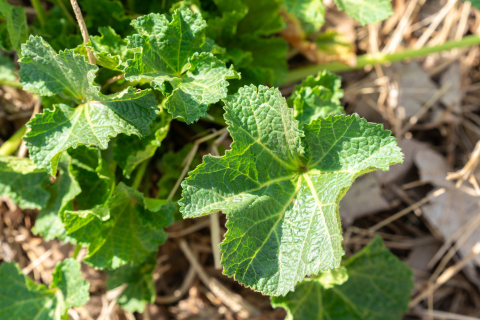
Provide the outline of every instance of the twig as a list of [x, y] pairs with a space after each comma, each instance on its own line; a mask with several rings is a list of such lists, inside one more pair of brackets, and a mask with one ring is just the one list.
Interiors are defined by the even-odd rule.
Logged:
[[228, 289], [216, 279], [207, 275], [207, 274], [195, 257], [186, 240], [184, 239], [180, 239], [180, 247], [191, 265], [194, 268], [200, 279], [210, 290], [214, 295], [218, 298], [229, 308], [234, 312], [239, 313], [240, 317], [249, 318], [260, 315], [260, 311], [255, 307], [245, 300], [239, 295], [232, 292]]
[[447, 191], [443, 188], [441, 188], [432, 193], [421, 200], [404, 209], [397, 213], [382, 221], [368, 229], [369, 230], [371, 231], [375, 231], [379, 229], [400, 218], [406, 214], [412, 211], [433, 199], [439, 196]]
[[421, 310], [414, 310], [413, 313], [425, 316], [431, 315], [432, 316], [436, 319], [455, 320], [478, 320], [478, 318], [457, 314], [442, 311], [434, 310], [428, 310], [425, 309]]
[[469, 160], [465, 166], [460, 170], [456, 172], [451, 172], [447, 174], [446, 180], [458, 180], [455, 187], [459, 188], [465, 180], [470, 180], [474, 186], [478, 194], [480, 195], [480, 191], [477, 184], [473, 173], [477, 166], [480, 161], [480, 141], [477, 141], [475, 148], [471, 155]]
[[[82, 36], [85, 45], [89, 42], [89, 36], [88, 31], [79, 6], [78, 5], [77, 0], [70, 0], [73, 9], [78, 23], [79, 25]], [[96, 64], [95, 57], [93, 53], [90, 49], [86, 47], [87, 54], [89, 62], [89, 63], [93, 64]]]
[[211, 139], [220, 135], [226, 131], [228, 131], [227, 130], [226, 126], [225, 128], [197, 140], [195, 142], [192, 148], [185, 159], [185, 166], [181, 174], [177, 180], [174, 186], [174, 187], [168, 197], [168, 199], [172, 199], [181, 183], [188, 171], [190, 167], [190, 165], [198, 148], [200, 144]]
[[210, 221], [207, 219], [201, 220], [203, 221], [198, 222], [191, 226], [187, 228], [185, 228], [179, 231], [176, 231], [168, 232], [168, 237], [171, 238], [180, 238], [204, 228], [210, 225]]
[[55, 243], [54, 243], [51, 248], [44, 253], [39, 257], [33, 261], [32, 262], [31, 264], [21, 270], [26, 275], [28, 275], [34, 269], [42, 263], [53, 254], [53, 252], [57, 249], [58, 245]]
[[436, 282], [424, 290], [419, 294], [409, 303], [409, 307], [412, 308], [426, 298], [427, 298], [430, 291], [434, 291], [438, 288], [445, 283], [456, 274], [465, 267], [466, 264], [470, 262], [476, 255], [480, 254], [480, 242], [477, 242], [475, 246], [474, 246], [469, 254], [463, 259], [454, 265], [445, 270], [442, 274], [436, 281]]
[[196, 278], [197, 273], [196, 272], [194, 267], [190, 266], [186, 276], [185, 276], [181, 285], [178, 289], [173, 292], [173, 294], [165, 296], [158, 296], [155, 298], [155, 302], [159, 304], [171, 304], [176, 302], [182, 298], [188, 291], [192, 286]]
[[384, 55], [395, 51], [405, 34], [412, 21], [411, 17], [417, 4], [418, 0], [411, 0], [408, 5], [400, 21], [397, 26], [397, 27], [389, 41], [383, 50]]

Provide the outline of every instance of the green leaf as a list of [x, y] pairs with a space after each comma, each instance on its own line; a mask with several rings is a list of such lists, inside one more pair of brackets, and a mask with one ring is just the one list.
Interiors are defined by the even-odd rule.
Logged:
[[150, 133], [147, 137], [141, 138], [134, 136], [129, 136], [121, 135], [114, 141], [113, 148], [113, 158], [123, 170], [123, 174], [128, 178], [129, 178], [134, 169], [140, 164], [153, 156], [158, 147], [160, 147], [162, 142], [165, 138], [170, 128], [171, 116], [165, 112], [161, 112], [160, 116], [150, 127]]
[[[135, 58], [127, 61], [127, 66], [125, 70], [127, 80], [139, 80], [143, 78], [151, 81], [154, 88], [161, 90], [167, 97], [165, 106], [174, 118], [180, 118], [189, 124], [206, 115], [209, 105], [218, 101], [226, 96], [228, 83], [226, 80], [240, 77], [232, 68], [227, 69], [224, 63], [210, 53], [202, 53], [205, 42], [205, 28], [206, 24], [199, 14], [194, 14], [189, 10], [178, 10], [173, 14], [171, 22], [164, 15], [152, 14], [141, 17], [131, 23], [138, 33], [128, 38], [130, 48], [135, 50]], [[167, 81], [172, 90], [167, 89], [165, 81]]]
[[28, 29], [25, 11], [22, 7], [18, 6], [12, 6], [5, 0], [0, 0], [0, 14], [7, 18], [7, 28], [9, 36], [9, 40], [14, 49], [20, 54], [20, 48], [22, 43], [25, 42], [28, 36]]
[[362, 174], [376, 169], [387, 170], [389, 165], [402, 162], [402, 155], [394, 137], [380, 125], [372, 124], [356, 115], [348, 116], [331, 116], [325, 119], [318, 119], [301, 129], [278, 89], [251, 86], [240, 89], [239, 93], [226, 99], [225, 116], [233, 140], [232, 149], [222, 157], [205, 156], [202, 164], [198, 166], [182, 184], [184, 197], [179, 203], [184, 217], [197, 217], [221, 210], [227, 214], [228, 231], [221, 246], [224, 273], [249, 287], [269, 295], [284, 295], [293, 289], [305, 276], [338, 267], [343, 254], [342, 235], [338, 210], [339, 202], [355, 179]]
[[69, 149], [68, 154], [73, 158], [70, 167], [70, 172], [78, 182], [82, 191], [76, 198], [76, 203], [78, 210], [89, 210], [94, 214], [101, 218], [109, 215], [107, 201], [112, 196], [115, 186], [115, 178], [114, 174], [109, 167], [107, 162], [101, 156], [100, 150], [93, 148], [89, 148], [82, 146], [75, 149]]
[[269, 36], [279, 32], [286, 26], [280, 15], [280, 12], [283, 4], [283, 0], [264, 0], [260, 1], [254, 0], [242, 0], [243, 4], [248, 7], [248, 14], [239, 22], [237, 30], [237, 34], [242, 35]]
[[20, 66], [20, 82], [25, 90], [41, 95], [50, 96], [58, 94], [62, 94], [66, 97], [78, 100], [88, 99], [97, 101], [100, 88], [92, 85], [98, 67], [85, 61], [85, 57], [74, 54], [74, 50], [69, 50], [61, 51], [57, 54], [51, 47], [51, 46], [40, 37], [30, 36], [29, 40], [22, 45], [22, 50], [23, 58], [19, 60]]
[[70, 210], [73, 206], [72, 201], [81, 191], [80, 187], [74, 176], [70, 173], [69, 168], [71, 160], [70, 156], [67, 154], [63, 154], [59, 160], [59, 177], [55, 182], [46, 187], [46, 191], [50, 194], [47, 205], [42, 208], [36, 220], [35, 225], [32, 231], [35, 234], [40, 234], [46, 242], [57, 238], [66, 242], [73, 242], [66, 235], [65, 227], [61, 220], [61, 216], [65, 210]]
[[402, 262], [385, 248], [380, 237], [376, 236], [369, 245], [345, 262], [344, 266], [349, 276], [347, 281], [338, 286], [324, 285], [321, 280], [323, 275], [305, 279], [295, 290], [284, 297], [271, 297], [273, 307], [282, 307], [287, 310], [287, 319], [292, 320], [315, 319], [319, 318], [323, 319], [388, 320], [400, 320], [408, 309], [408, 305], [413, 287], [412, 271]]
[[86, 46], [92, 50], [95, 56], [97, 64], [106, 68], [114, 70], [123, 71], [126, 66], [126, 59], [133, 59], [133, 52], [127, 49], [128, 42], [116, 34], [115, 30], [108, 26], [99, 28], [100, 36], [91, 36], [90, 41]]
[[343, 11], [362, 25], [377, 23], [386, 19], [393, 14], [393, 12], [390, 0], [334, 0], [339, 9]]
[[325, 22], [324, 16], [325, 12], [325, 7], [322, 0], [284, 0], [284, 2], [287, 12], [294, 15], [298, 19], [303, 30], [307, 33], [313, 33], [318, 31]]
[[4, 262], [0, 267], [0, 319], [25, 319], [48, 320], [59, 320], [64, 319], [67, 309], [73, 306], [81, 306], [87, 302], [89, 298], [88, 292], [89, 284], [82, 279], [80, 269], [80, 263], [72, 259], [68, 259], [59, 263], [56, 267], [52, 283], [49, 289], [44, 285], [39, 285], [25, 275], [16, 263], [8, 263]]
[[303, 81], [301, 85], [295, 86], [294, 92], [287, 100], [288, 106], [294, 108], [294, 118], [299, 121], [300, 125], [309, 124], [314, 120], [321, 118], [325, 118], [331, 115], [345, 115], [345, 111], [340, 104], [340, 100], [343, 96], [343, 90], [340, 89], [341, 83], [341, 78], [325, 70], [319, 73], [317, 77], [310, 76]]
[[135, 312], [143, 313], [146, 303], [153, 303], [155, 299], [156, 293], [155, 285], [153, 281], [153, 275], [156, 265], [156, 254], [152, 254], [147, 260], [140, 264], [128, 264], [112, 271], [107, 271], [109, 275], [106, 286], [108, 291], [114, 289], [124, 284], [128, 285], [118, 298], [118, 302], [122, 309], [132, 313]]
[[53, 275], [53, 279], [50, 288], [58, 288], [63, 297], [64, 304], [64, 308], [68, 309], [75, 306], [78, 307], [82, 306], [88, 302], [89, 298], [89, 292], [90, 284], [82, 278], [81, 263], [72, 258], [68, 258], [57, 264]]
[[145, 90], [137, 93], [135, 89], [130, 87], [124, 91], [112, 96], [103, 96], [104, 100], [87, 102], [74, 109], [62, 104], [55, 106], [53, 110], [46, 110], [31, 120], [27, 125], [31, 130], [24, 139], [37, 166], [41, 168], [47, 168], [47, 171], [53, 175], [56, 171], [56, 162], [60, 153], [71, 147], [75, 148], [80, 145], [93, 146], [106, 150], [110, 139], [120, 133], [141, 136], [148, 135], [150, 130], [149, 124], [155, 117], [157, 110], [155, 98], [151, 91]]
[[[116, 269], [130, 262], [137, 264], [145, 260], [151, 253], [156, 251], [159, 245], [165, 242], [167, 235], [162, 229], [173, 221], [171, 214], [172, 209], [167, 204], [147, 208], [142, 194], [120, 182], [108, 203], [110, 215], [102, 219], [88, 211], [81, 211], [75, 212], [71, 211], [65, 212], [64, 219], [68, 235], [88, 247], [88, 252], [84, 260], [88, 264], [96, 268]], [[161, 211], [152, 212], [154, 208]], [[166, 205], [168, 210], [164, 209]]]
[[0, 156], [0, 196], [7, 196], [14, 202], [23, 209], [41, 209], [46, 205], [49, 198], [49, 194], [43, 187], [49, 183], [48, 176], [44, 170], [38, 170], [31, 159], [19, 158], [11, 156]]

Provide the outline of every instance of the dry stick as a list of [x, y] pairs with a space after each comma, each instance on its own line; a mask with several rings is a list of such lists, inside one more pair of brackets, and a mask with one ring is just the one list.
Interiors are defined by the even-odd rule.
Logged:
[[408, 5], [403, 16], [397, 26], [397, 27], [389, 41], [382, 51], [385, 54], [394, 52], [403, 38], [412, 20], [411, 17], [417, 4], [418, 0], [411, 0]]
[[224, 286], [221, 282], [214, 278], [209, 276], [202, 267], [196, 258], [185, 239], [180, 239], [180, 248], [193, 268], [194, 268], [200, 279], [214, 295], [222, 301], [222, 303], [234, 312], [245, 318], [249, 318], [260, 315], [260, 311], [255, 307], [245, 300], [239, 295], [232, 292]]
[[53, 246], [39, 257], [33, 261], [32, 262], [32, 263], [23, 269], [22, 268], [22, 272], [26, 275], [28, 275], [31, 271], [42, 263], [53, 254], [53, 252], [57, 249], [58, 245], [56, 244], [53, 245]]
[[428, 40], [435, 30], [443, 20], [445, 17], [453, 7], [456, 4], [457, 0], [449, 0], [445, 6], [437, 13], [437, 15], [429, 27], [422, 35], [415, 44], [414, 43], [413, 49], [419, 49], [423, 47], [427, 42]]
[[[89, 36], [88, 31], [79, 6], [76, 0], [70, 0], [73, 9], [81, 32], [84, 43], [86, 45], [89, 41]], [[88, 59], [90, 64], [96, 64], [95, 58], [92, 51], [88, 48], [86, 48], [87, 52]]]
[[[214, 258], [214, 267], [219, 270], [222, 268], [221, 263], [221, 257], [220, 244], [221, 240], [219, 218], [219, 212], [215, 212], [210, 215], [210, 220], [211, 226], [210, 230], [211, 236], [211, 242], [212, 250]], [[228, 135], [230, 132], [226, 131], [216, 140], [215, 140], [211, 147], [212, 153], [215, 156], [219, 157], [218, 146]]]
[[155, 302], [159, 304], [169, 304], [174, 303], [180, 300], [187, 292], [192, 286], [196, 278], [197, 273], [196, 272], [194, 267], [192, 266], [191, 265], [181, 285], [178, 289], [173, 292], [173, 294], [165, 296], [158, 296], [155, 298]]
[[200, 144], [211, 139], [220, 135], [226, 131], [228, 131], [226, 127], [222, 129], [205, 137], [196, 140], [192, 148], [185, 159], [185, 166], [180, 176], [177, 180], [175, 185], [168, 197], [168, 199], [172, 199], [175, 194], [181, 182], [185, 176], [189, 169], [191, 163], [198, 148]]
[[451, 259], [459, 249], [463, 245], [473, 232], [477, 229], [480, 224], [480, 213], [476, 217], [463, 226], [467, 228], [461, 234], [460, 238], [456, 241], [455, 245], [451, 248], [441, 261], [439, 265], [432, 275], [430, 279], [433, 282], [443, 270]]
[[171, 238], [180, 238], [204, 228], [210, 225], [210, 221], [207, 219], [203, 219], [205, 220], [200, 221], [189, 227], [181, 230], [180, 231], [176, 231], [168, 232], [168, 237]]
[[421, 200], [404, 209], [397, 213], [382, 221], [368, 229], [370, 231], [375, 231], [402, 217], [403, 216], [419, 207], [442, 194], [446, 191], [444, 188], [442, 188], [438, 190], [427, 196]]
[[401, 131], [400, 130], [399, 136], [401, 136], [411, 129], [423, 116], [445, 93], [452, 85], [452, 83], [448, 82], [430, 98], [420, 110], [416, 112], [416, 114], [410, 118], [409, 122], [405, 124]]
[[458, 179], [456, 186], [458, 189], [464, 181], [469, 180], [470, 177], [474, 177], [473, 172], [477, 166], [480, 161], [480, 141], [478, 141], [471, 155], [469, 160], [465, 166], [460, 170], [456, 172], [451, 172], [447, 174], [446, 180], [454, 180]]
[[416, 311], [415, 309], [414, 313], [417, 314], [425, 316], [431, 315], [432, 316], [436, 319], [455, 320], [477, 320], [480, 318], [473, 317], [457, 314], [441, 311], [433, 310], [426, 310]]
[[463, 259], [453, 266], [452, 266], [445, 270], [442, 274], [436, 281], [436, 282], [424, 290], [419, 294], [408, 304], [411, 309], [423, 300], [428, 297], [429, 293], [434, 291], [447, 282], [451, 278], [461, 270], [462, 270], [464, 266], [472, 260], [476, 255], [480, 254], [480, 242], [477, 242], [475, 246], [474, 246], [469, 254]]

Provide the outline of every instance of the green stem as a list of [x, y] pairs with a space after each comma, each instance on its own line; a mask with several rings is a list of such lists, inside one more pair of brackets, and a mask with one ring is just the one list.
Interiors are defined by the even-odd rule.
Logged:
[[0, 85], [3, 85], [12, 87], [18, 89], [23, 89], [23, 86], [17, 81], [1, 80], [0, 81]]
[[480, 44], [480, 35], [470, 35], [472, 36], [467, 36], [460, 40], [449, 41], [437, 46], [425, 47], [418, 49], [408, 49], [398, 52], [390, 54], [384, 54], [380, 53], [376, 54], [367, 54], [357, 57], [357, 62], [355, 66], [350, 66], [337, 62], [333, 62], [321, 65], [314, 65], [292, 70], [287, 75], [284, 84], [291, 84], [299, 81], [311, 75], [315, 75], [320, 71], [325, 69], [337, 73], [361, 69], [369, 65], [381, 65], [387, 63], [422, 57], [427, 55], [457, 48], [466, 47]]
[[42, 26], [46, 24], [46, 14], [41, 4], [40, 0], [31, 0], [31, 2], [37, 14], [38, 19], [40, 23]]
[[0, 146], [0, 155], [4, 156], [9, 155], [11, 155], [20, 145], [22, 141], [22, 139], [27, 129], [25, 125], [22, 127], [16, 132], [6, 141]]
[[135, 176], [134, 179], [132, 186], [133, 188], [138, 189], [138, 188], [140, 185], [149, 163], [149, 159], [141, 163]]
[[73, 259], [76, 259], [79, 253], [82, 248], [82, 246], [80, 245], [76, 245], [75, 250], [73, 254]]

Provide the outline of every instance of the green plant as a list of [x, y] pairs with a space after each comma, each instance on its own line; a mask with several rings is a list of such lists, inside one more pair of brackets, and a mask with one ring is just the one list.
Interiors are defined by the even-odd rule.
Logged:
[[[56, 239], [88, 249], [83, 262], [108, 274], [107, 288], [111, 289], [127, 284], [117, 303], [130, 312], [143, 312], [146, 304], [154, 301], [155, 291], [152, 278], [158, 246], [168, 239], [164, 229], [172, 224], [179, 209], [185, 219], [221, 211], [226, 214], [228, 231], [221, 246], [224, 273], [250, 288], [272, 296], [272, 305], [287, 308], [289, 319], [306, 319], [321, 314], [331, 318], [342, 316], [349, 319], [400, 319], [407, 308], [412, 284], [410, 270], [389, 253], [378, 238], [356, 255], [342, 263], [343, 251], [339, 202], [357, 177], [373, 170], [388, 170], [389, 165], [402, 162], [403, 156], [390, 132], [355, 115], [346, 115], [340, 103], [343, 94], [339, 77], [317, 66], [287, 72], [287, 42], [275, 35], [286, 27], [281, 12], [296, 20], [306, 33], [317, 31], [323, 23], [323, 3], [318, 0], [288, 1], [271, 0], [201, 1], [128, 2], [128, 14], [120, 1], [86, 1], [82, 3], [87, 27], [92, 35], [84, 45], [71, 17], [72, 13], [61, 0], [47, 13], [35, 2], [38, 19], [29, 38], [23, 11], [0, 0], [0, 12], [7, 22], [7, 27], [0, 27], [2, 49], [15, 48], [20, 56], [19, 86], [43, 98], [45, 110], [36, 116], [0, 149], [0, 195], [9, 197], [22, 208], [40, 210], [33, 231], [48, 240]], [[63, 319], [69, 307], [83, 305], [87, 300], [88, 285], [80, 277], [79, 262], [69, 258], [58, 265], [50, 288], [33, 283], [14, 263], [3, 263], [0, 267], [0, 319]], [[182, 183], [182, 199], [178, 199], [176, 179], [181, 178], [189, 147], [185, 142], [179, 152], [166, 152], [163, 144], [174, 120], [194, 126], [200, 120], [227, 124], [233, 143], [222, 157], [207, 155]], [[362, 24], [377, 22], [391, 15], [390, 1], [338, 1], [337, 6]], [[148, 188], [151, 160], [156, 153], [163, 153], [159, 195], [154, 199]], [[427, 48], [393, 56], [359, 58], [359, 66], [410, 57], [431, 52]], [[261, 84], [278, 85], [287, 81], [304, 80], [286, 100], [277, 88], [269, 88]], [[25, 130], [24, 140], [29, 150], [30, 159], [9, 156], [18, 146]], [[372, 296], [389, 311], [374, 312], [364, 301]], [[54, 42], [48, 20], [58, 17], [56, 26], [64, 36]], [[5, 85], [14, 82], [13, 66], [5, 64], [8, 75], [0, 79]], [[473, 36], [443, 49], [478, 43], [478, 37]], [[11, 302], [31, 299], [38, 301], [27, 308], [19, 308]], [[93, 51], [97, 66], [86, 61], [87, 49]], [[98, 9], [106, 5], [112, 14], [106, 15]], [[387, 281], [366, 274], [386, 274]], [[384, 296], [382, 291], [391, 290], [396, 299]], [[146, 14], [127, 23], [135, 12]], [[364, 297], [356, 294], [361, 290], [369, 290]], [[335, 304], [320, 304], [331, 299]]]

